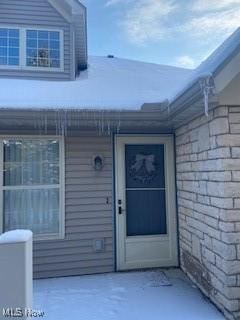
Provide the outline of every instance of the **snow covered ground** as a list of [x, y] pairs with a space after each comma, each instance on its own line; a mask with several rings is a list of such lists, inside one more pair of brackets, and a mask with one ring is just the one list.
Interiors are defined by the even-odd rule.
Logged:
[[173, 269], [169, 270], [160, 270], [136, 272], [118, 273], [53, 279], [39, 280], [34, 281], [34, 305], [35, 309], [42, 309], [45, 313], [45, 319], [50, 320], [128, 320], [212, 320], [224, 319], [223, 315], [206, 299], [203, 296], [197, 288], [190, 283], [180, 270]]

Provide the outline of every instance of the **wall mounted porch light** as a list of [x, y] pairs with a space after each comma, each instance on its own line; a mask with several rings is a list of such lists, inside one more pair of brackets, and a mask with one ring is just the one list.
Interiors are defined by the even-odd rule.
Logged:
[[93, 167], [95, 171], [101, 171], [103, 169], [104, 165], [104, 157], [101, 155], [94, 155], [93, 160]]

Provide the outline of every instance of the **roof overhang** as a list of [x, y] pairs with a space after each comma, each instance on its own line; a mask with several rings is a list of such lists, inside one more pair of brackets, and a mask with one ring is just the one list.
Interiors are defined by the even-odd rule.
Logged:
[[158, 108], [167, 114], [168, 123], [174, 128], [178, 127], [188, 122], [192, 119], [204, 113], [208, 116], [208, 111], [219, 105], [240, 105], [240, 97], [239, 93], [240, 87], [240, 43], [231, 54], [229, 54], [210, 74], [200, 74], [181, 91], [178, 94], [174, 99], [170, 100], [168, 104], [166, 102], [151, 104], [144, 104], [143, 107], [145, 110], [154, 108]]
[[[205, 110], [204, 97], [203, 91], [199, 81], [194, 83], [191, 87], [180, 95], [176, 100], [171, 103], [167, 103], [165, 102], [161, 104], [144, 104], [144, 110], [150, 110], [154, 107], [158, 106], [161, 111], [161, 116], [164, 120], [171, 128], [175, 129], [184, 124], [188, 122], [192, 119], [200, 115], [204, 114]], [[211, 94], [208, 101], [208, 105], [209, 111], [215, 107], [219, 104], [219, 97], [215, 94]]]
[[3, 134], [12, 133], [14, 127], [14, 132], [25, 134], [32, 132], [39, 134], [60, 134], [71, 135], [77, 132], [93, 132], [102, 135], [109, 135], [113, 133], [125, 133], [129, 132], [142, 133], [169, 133], [173, 132], [172, 124], [167, 121], [166, 114], [159, 111], [133, 111], [119, 110], [115, 111], [107, 110], [48, 110], [0, 109], [0, 133]]

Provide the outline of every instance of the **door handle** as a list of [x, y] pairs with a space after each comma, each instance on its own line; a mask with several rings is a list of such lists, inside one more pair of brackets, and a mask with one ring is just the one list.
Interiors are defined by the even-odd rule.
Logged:
[[118, 202], [118, 213], [120, 216], [123, 212], [122, 205], [122, 200], [119, 199]]

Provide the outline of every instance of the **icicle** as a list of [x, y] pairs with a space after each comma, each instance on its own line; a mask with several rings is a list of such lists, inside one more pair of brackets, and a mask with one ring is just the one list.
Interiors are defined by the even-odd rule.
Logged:
[[46, 135], [48, 131], [48, 122], [47, 115], [45, 115], [44, 120], [44, 129]]
[[116, 125], [116, 130], [118, 134], [120, 132], [121, 122], [121, 111], [119, 111], [118, 114], [118, 119]]
[[69, 111], [65, 110], [63, 112], [63, 122], [62, 124], [63, 128], [62, 132], [63, 130], [62, 134], [63, 136], [67, 136], [68, 132], [68, 112]]
[[170, 104], [168, 98], [166, 101], [167, 109], [168, 116], [170, 113]]
[[214, 86], [212, 76], [207, 76], [203, 78], [202, 78], [199, 80], [200, 86], [204, 96], [204, 106], [205, 114], [208, 118], [209, 112], [208, 114], [209, 108], [209, 95], [213, 92]]
[[109, 137], [111, 134], [110, 122], [108, 119], [107, 124], [107, 132], [109, 133], [107, 133]]
[[38, 129], [38, 134], [41, 135], [42, 134], [41, 129], [41, 124], [42, 120], [41, 119], [41, 115], [38, 119], [37, 123]]
[[101, 114], [101, 135], [104, 135], [104, 111], [102, 111]]
[[58, 135], [58, 126], [57, 115], [57, 111], [55, 111], [54, 115], [55, 115], [54, 119], [55, 125], [55, 135]]

